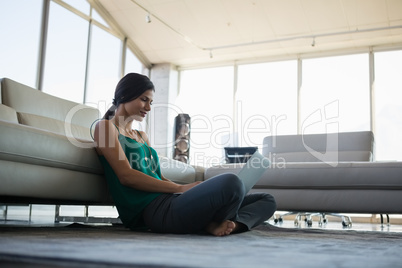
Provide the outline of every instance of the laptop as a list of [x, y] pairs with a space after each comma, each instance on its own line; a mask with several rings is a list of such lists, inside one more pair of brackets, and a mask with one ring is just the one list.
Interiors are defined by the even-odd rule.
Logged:
[[270, 166], [270, 161], [269, 159], [265, 157], [257, 151], [249, 158], [249, 159], [237, 175], [243, 183], [245, 188], [246, 193], [248, 193], [252, 188], [260, 179], [263, 174]]

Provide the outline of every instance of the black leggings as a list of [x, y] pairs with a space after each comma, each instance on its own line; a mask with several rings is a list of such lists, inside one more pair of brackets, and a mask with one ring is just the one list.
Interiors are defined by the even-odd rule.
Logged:
[[226, 173], [214, 177], [205, 181], [189, 190], [181, 194], [162, 194], [150, 203], [145, 209], [143, 213], [143, 217], [146, 225], [154, 232], [171, 233], [180, 233], [185, 234], [202, 232], [210, 222], [215, 222], [219, 223], [225, 220], [230, 220], [242, 223], [245, 227], [246, 231], [262, 223], [270, 218], [276, 210], [276, 204], [274, 199], [271, 195], [264, 193], [256, 193], [246, 195], [243, 184], [236, 174]]

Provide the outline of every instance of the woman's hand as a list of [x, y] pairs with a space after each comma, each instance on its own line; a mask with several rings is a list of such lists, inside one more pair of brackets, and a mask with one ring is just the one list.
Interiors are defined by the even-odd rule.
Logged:
[[185, 192], [199, 184], [203, 182], [201, 181], [197, 181], [189, 184], [183, 185], [180, 186], [181, 190], [180, 192]]

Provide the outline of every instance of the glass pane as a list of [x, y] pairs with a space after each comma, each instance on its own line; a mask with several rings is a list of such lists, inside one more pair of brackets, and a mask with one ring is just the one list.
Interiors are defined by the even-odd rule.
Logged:
[[63, 0], [63, 2], [64, 2], [75, 8], [80, 11], [87, 15], [89, 15], [90, 7], [89, 3], [87, 1], [81, 0]]
[[137, 58], [131, 51], [130, 49], [127, 49], [126, 52], [126, 53], [125, 74], [130, 73], [141, 73], [146, 75], [147, 74], [143, 73], [143, 69], [144, 69], [142, 64]]
[[319, 133], [342, 132], [370, 130], [370, 97], [368, 62], [368, 54], [357, 54], [359, 55], [344, 56], [303, 60], [302, 76], [301, 105], [301, 130], [302, 134], [311, 133]]
[[239, 146], [259, 146], [262, 152], [262, 142], [264, 137], [274, 135], [297, 134], [297, 61], [284, 61], [282, 62], [276, 62], [260, 64], [243, 65], [238, 67], [237, 111], [238, 116], [241, 120], [237, 122], [238, 126], [238, 131]]
[[376, 160], [402, 160], [402, 142], [399, 133], [402, 133], [402, 121], [401, 117], [402, 113], [402, 105], [400, 100], [402, 89], [402, 50], [398, 51], [375, 53], [375, 109], [376, 113], [375, 130], [376, 152]]
[[233, 132], [233, 121], [232, 116], [233, 112], [233, 67], [223, 67], [219, 68], [215, 68], [181, 71], [180, 94], [175, 102], [183, 112], [190, 115], [191, 119], [190, 146], [190, 163], [202, 166], [208, 166], [222, 162], [224, 158], [224, 152], [223, 147], [227, 146], [229, 134]]
[[109, 27], [108, 23], [106, 23], [106, 22], [99, 14], [95, 9], [92, 9], [92, 18], [98, 22], [104, 25], [105, 26]]
[[90, 54], [90, 59], [88, 77], [88, 86], [86, 96], [86, 104], [88, 104], [98, 108], [101, 111], [102, 115], [113, 102], [115, 88], [119, 79], [119, 69], [120, 59], [121, 41], [117, 38], [96, 26], [93, 26], [92, 31], [92, 40]]
[[2, 38], [0, 44], [0, 76], [9, 78], [24, 84], [35, 88], [37, 71], [39, 46], [42, 9], [43, 0], [33, 0], [31, 1], [17, 0], [12, 1], [0, 1], [0, 30]]
[[44, 85], [43, 91], [50, 94], [66, 99], [77, 102], [82, 103], [84, 95], [86, 57], [88, 34], [88, 22], [70, 11], [59, 5], [51, 2], [50, 7], [49, 25], [45, 66]]

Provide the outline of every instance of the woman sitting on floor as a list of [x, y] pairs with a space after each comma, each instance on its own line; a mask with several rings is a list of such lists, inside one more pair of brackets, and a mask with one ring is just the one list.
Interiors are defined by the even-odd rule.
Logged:
[[235, 174], [227, 173], [216, 176], [203, 182], [196, 182], [184, 185], [177, 184], [165, 178], [161, 173], [158, 156], [155, 150], [151, 147], [146, 133], [132, 129], [133, 120], [142, 121], [151, 110], [155, 88], [148, 77], [131, 72], [121, 79], [116, 88], [113, 104], [102, 120], [97, 121], [94, 131], [94, 139], [97, 145], [96, 149], [104, 169], [107, 182], [118, 211], [120, 218], [125, 226], [133, 230], [148, 229], [154, 232], [189, 234], [205, 231], [216, 236], [222, 236], [245, 231], [259, 225], [270, 218], [276, 210], [276, 204], [274, 199], [270, 194], [262, 193], [246, 194], [243, 184]]

